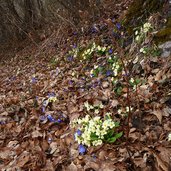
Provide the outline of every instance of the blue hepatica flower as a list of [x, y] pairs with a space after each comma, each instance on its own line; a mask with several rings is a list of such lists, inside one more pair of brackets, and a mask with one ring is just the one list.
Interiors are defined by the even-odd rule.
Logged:
[[43, 102], [43, 106], [46, 107], [48, 104], [48, 100], [44, 100]]
[[113, 49], [109, 49], [108, 52], [110, 54], [114, 53], [113, 52]]
[[32, 77], [31, 81], [32, 83], [36, 83], [37, 82], [37, 78], [36, 77]]
[[112, 76], [113, 75], [113, 71], [111, 70], [107, 70], [106, 73], [107, 78], [108, 76]]
[[121, 24], [120, 23], [116, 23], [116, 26], [119, 31], [121, 28]]
[[42, 112], [45, 113], [45, 106], [42, 107]]
[[46, 116], [43, 115], [39, 117], [40, 121], [42, 122], [46, 120]]
[[57, 122], [60, 123], [63, 121], [61, 119], [57, 119]]
[[51, 143], [52, 142], [52, 138], [49, 137], [48, 139], [48, 143]]
[[71, 62], [72, 61], [74, 60], [73, 56], [69, 56], [68, 55], [67, 60]]
[[4, 121], [0, 121], [0, 125], [3, 125], [7, 123]]
[[65, 88], [64, 89], [63, 87], [63, 91], [66, 92], [69, 90]]
[[73, 80], [69, 80], [68, 83], [70, 85], [71, 85], [75, 82]]
[[77, 46], [74, 42], [73, 48], [77, 48]]
[[94, 74], [90, 74], [90, 76], [91, 78], [95, 76]]
[[56, 122], [55, 118], [54, 118], [50, 115], [48, 115], [47, 118], [50, 122]]
[[12, 77], [8, 79], [11, 81], [12, 81], [16, 80], [16, 76], [12, 76]]
[[49, 99], [51, 97], [55, 97], [55, 93], [54, 92], [51, 92], [49, 93], [48, 94]]
[[86, 153], [86, 147], [81, 144], [80, 144], [78, 148], [80, 154], [82, 155]]
[[77, 32], [74, 32], [73, 35], [77, 35]]
[[77, 135], [80, 136], [81, 136], [82, 133], [81, 130], [78, 129], [76, 132]]
[[92, 34], [93, 33], [97, 33], [98, 31], [98, 30], [96, 26], [93, 26], [91, 29]]

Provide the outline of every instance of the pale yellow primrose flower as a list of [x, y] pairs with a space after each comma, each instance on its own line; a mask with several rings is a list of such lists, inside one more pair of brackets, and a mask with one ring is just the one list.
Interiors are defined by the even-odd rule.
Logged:
[[168, 137], [168, 141], [171, 141], [171, 133], [169, 133]]
[[[82, 124], [82, 126], [78, 129], [82, 131], [81, 137], [76, 134], [75, 135], [75, 140], [80, 144], [87, 145], [88, 147], [92, 145], [91, 144], [95, 146], [100, 145], [103, 143], [104, 135], [106, 135], [109, 130], [115, 127], [115, 122], [112, 121], [112, 119], [109, 119], [102, 121], [100, 117], [98, 116], [95, 117], [91, 119], [89, 115], [86, 115], [85, 118], [79, 119], [72, 121], [75, 123]], [[98, 140], [96, 140], [92, 141], [91, 138], [92, 133], [95, 133], [97, 137], [98, 135]], [[89, 104], [87, 103], [85, 102], [85, 104]], [[110, 114], [109, 112], [108, 115]]]
[[99, 110], [97, 109], [95, 109], [94, 113], [97, 114], [99, 114]]

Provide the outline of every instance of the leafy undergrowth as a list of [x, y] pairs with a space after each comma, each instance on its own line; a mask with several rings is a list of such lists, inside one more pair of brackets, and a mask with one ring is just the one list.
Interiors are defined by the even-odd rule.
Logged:
[[2, 63], [0, 69], [0, 166], [1, 170], [70, 170], [106, 170], [110, 171], [115, 170], [169, 170], [171, 153], [169, 133], [171, 132], [171, 122], [170, 118], [171, 110], [171, 99], [170, 95], [171, 83], [171, 74], [170, 70], [171, 62], [170, 58], [161, 58], [158, 49], [151, 42], [151, 32], [155, 31], [152, 24], [146, 23], [135, 30], [135, 34], [130, 39], [124, 27], [116, 18], [109, 18], [100, 20], [82, 33], [76, 32], [69, 36], [67, 42], [60, 51], [56, 52], [54, 48], [48, 47], [48, 50], [53, 52], [51, 56], [29, 55], [26, 50], [24, 55], [19, 54], [10, 60]]

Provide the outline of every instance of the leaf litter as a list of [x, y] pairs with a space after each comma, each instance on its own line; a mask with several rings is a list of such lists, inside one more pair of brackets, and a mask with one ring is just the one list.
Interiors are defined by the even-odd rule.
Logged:
[[[120, 52], [118, 52], [117, 47], [118, 36], [125, 36], [123, 26], [118, 22], [112, 24], [112, 18], [108, 16], [108, 19], [99, 19], [98, 24], [92, 26], [83, 33], [78, 33], [68, 37], [67, 44], [61, 47], [61, 51], [57, 53], [52, 50], [48, 50], [44, 44], [41, 46], [47, 50], [49, 58], [42, 56], [41, 53], [29, 53], [25, 50], [1, 64], [0, 93], [0, 170], [7, 170], [15, 169], [20, 170], [106, 170], [112, 171], [117, 170], [162, 170], [167, 171], [170, 167], [170, 141], [168, 141], [168, 134], [171, 133], [171, 125], [170, 116], [171, 112], [170, 97], [170, 81], [171, 76], [170, 69], [171, 60], [159, 57], [148, 57], [138, 53], [134, 54], [141, 58], [134, 61], [134, 67], [129, 69], [128, 73], [124, 73]], [[74, 131], [70, 126], [70, 122], [87, 114], [103, 117], [108, 112], [112, 114], [113, 119], [120, 122], [120, 126], [119, 131], [123, 131], [124, 135], [118, 139], [116, 143], [106, 144], [86, 148], [77, 144], [74, 139]], [[91, 108], [87, 111], [85, 107], [85, 103], [90, 104]], [[111, 33], [111, 26], [117, 30], [116, 34]], [[94, 44], [97, 44], [96, 51], [90, 51]], [[129, 112], [131, 112], [131, 122], [127, 123]], [[128, 96], [130, 100], [128, 105], [127, 100]], [[98, 107], [101, 104], [103, 108]], [[127, 63], [126, 59], [122, 60]], [[130, 85], [128, 85], [128, 77]], [[121, 8], [120, 3], [118, 7]], [[128, 130], [128, 137], [126, 136]], [[130, 45], [126, 48], [129, 49]]]

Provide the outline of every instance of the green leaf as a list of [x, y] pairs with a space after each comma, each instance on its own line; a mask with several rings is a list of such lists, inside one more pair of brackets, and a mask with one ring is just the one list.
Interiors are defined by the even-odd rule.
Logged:
[[137, 85], [142, 81], [140, 79], [135, 79], [135, 84]]
[[91, 133], [90, 137], [92, 141], [98, 140], [99, 139], [97, 135], [95, 133]]
[[107, 142], [112, 143], [114, 143], [116, 141], [116, 137], [112, 137], [108, 139]]
[[114, 131], [113, 130], [109, 130], [107, 134], [108, 137], [112, 137], [114, 133]]
[[98, 72], [102, 72], [103, 71], [103, 67], [99, 67], [97, 68]]
[[114, 63], [114, 60], [110, 59], [108, 59], [108, 63]]
[[121, 132], [115, 135], [116, 140], [117, 139], [120, 138], [123, 134], [123, 132]]
[[121, 95], [122, 91], [122, 87], [118, 87], [116, 91], [117, 94], [120, 95]]
[[120, 122], [119, 124], [119, 122], [115, 122], [115, 127], [119, 127]]
[[135, 83], [131, 81], [129, 81], [130, 85], [133, 86], [135, 85]]
[[93, 72], [94, 76], [97, 77], [99, 73], [98, 69], [94, 69]]

